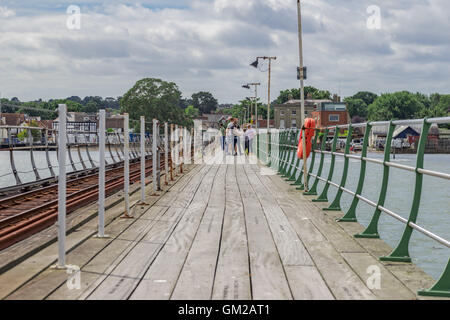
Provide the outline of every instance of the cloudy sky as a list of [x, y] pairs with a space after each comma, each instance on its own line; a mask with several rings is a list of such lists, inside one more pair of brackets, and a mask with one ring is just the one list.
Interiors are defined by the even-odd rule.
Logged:
[[[4, 97], [18, 97], [22, 100], [61, 98], [74, 95], [120, 96], [142, 77], [154, 77], [176, 82], [185, 96], [203, 90], [212, 92], [222, 103], [235, 102], [251, 94], [240, 86], [247, 81], [262, 81], [260, 92], [264, 94], [263, 101], [267, 100], [267, 74], [249, 66], [256, 56], [269, 55], [279, 57], [273, 65], [272, 84], [272, 100], [282, 89], [297, 87], [296, 70], [298, 63], [296, 0], [149, 0], [145, 1], [45, 0], [0, 0], [0, 91]], [[379, 93], [401, 90], [450, 93], [450, 1], [443, 0], [303, 0], [304, 52], [308, 73], [307, 84], [347, 96], [362, 89]], [[67, 9], [71, 4], [81, 7], [81, 30], [72, 30], [67, 27]], [[366, 11], [371, 4], [380, 7], [381, 24], [379, 29], [368, 29], [367, 20], [372, 21], [373, 12]], [[260, 67], [265, 72], [266, 65]]]

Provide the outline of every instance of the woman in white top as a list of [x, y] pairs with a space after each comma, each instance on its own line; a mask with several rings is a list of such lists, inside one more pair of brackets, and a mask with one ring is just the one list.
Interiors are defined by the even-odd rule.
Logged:
[[246, 140], [248, 140], [248, 152], [249, 154], [252, 153], [253, 140], [255, 135], [256, 135], [256, 131], [253, 129], [251, 125], [248, 125], [246, 132], [245, 131]]

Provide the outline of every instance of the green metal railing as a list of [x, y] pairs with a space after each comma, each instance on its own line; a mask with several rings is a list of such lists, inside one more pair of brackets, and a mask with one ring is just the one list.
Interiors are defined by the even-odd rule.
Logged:
[[[311, 201], [318, 202], [329, 202], [328, 193], [330, 185], [337, 188], [337, 193], [329, 206], [323, 210], [341, 211], [341, 198], [344, 192], [353, 197], [350, 207], [338, 222], [357, 222], [357, 207], [360, 200], [375, 209], [367, 229], [354, 237], [361, 238], [379, 238], [378, 226], [380, 217], [382, 213], [386, 214], [403, 223], [405, 227], [401, 238], [397, 246], [388, 256], [380, 257], [380, 261], [411, 262], [409, 248], [412, 232], [417, 231], [445, 246], [450, 249], [450, 242], [416, 224], [421, 198], [423, 179], [424, 175], [450, 180], [450, 174], [423, 169], [425, 149], [430, 129], [433, 124], [450, 124], [450, 117], [410, 120], [402, 120], [342, 125], [316, 129], [309, 164], [309, 168], [306, 173], [308, 182], [309, 190], [305, 191], [304, 195], [318, 195], [318, 184], [321, 180], [325, 184], [318, 197]], [[303, 179], [305, 173], [301, 165], [302, 159], [297, 159], [296, 152], [300, 134], [300, 129], [292, 129], [282, 130], [272, 129], [269, 132], [261, 130], [258, 136], [259, 143], [258, 156], [263, 163], [271, 167], [294, 185], [298, 186], [297, 190], [304, 190]], [[389, 181], [390, 168], [397, 168], [415, 173], [414, 193], [408, 219], [384, 207]], [[422, 130], [417, 148], [415, 168], [390, 161], [393, 134], [397, 125], [416, 125], [422, 123]], [[381, 165], [383, 169], [381, 187], [376, 203], [362, 196], [366, 174], [366, 167], [368, 162]], [[371, 131], [373, 126], [388, 126], [385, 143], [383, 160], [376, 159], [367, 157], [369, 142]], [[441, 276], [431, 289], [418, 291], [418, 295], [450, 297], [450, 258]], [[355, 192], [345, 188], [348, 176], [350, 159], [356, 159], [360, 161], [360, 168], [357, 186]], [[350, 144], [356, 128], [364, 129], [364, 137], [360, 155], [350, 154]], [[339, 185], [332, 181], [334, 173], [336, 157], [343, 157], [344, 161], [342, 174]], [[344, 152], [336, 152], [340, 129], [347, 129], [346, 141]], [[326, 179], [323, 168], [325, 158], [328, 154], [331, 160]], [[331, 144], [331, 151], [326, 151], [326, 137], [333, 131], [333, 138]], [[312, 174], [316, 163], [317, 155], [321, 155], [316, 174]], [[318, 136], [323, 132], [322, 141], [318, 144]], [[310, 187], [310, 178], [315, 179]]]

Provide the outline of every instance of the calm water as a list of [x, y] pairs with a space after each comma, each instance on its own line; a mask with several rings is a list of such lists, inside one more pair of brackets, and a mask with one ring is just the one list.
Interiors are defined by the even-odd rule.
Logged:
[[[417, 224], [446, 239], [450, 239], [450, 181], [425, 175], [424, 180], [421, 205]], [[439, 244], [418, 232], [413, 232], [410, 248], [410, 253], [414, 262], [435, 278], [439, 277], [447, 264], [450, 254], [450, 249]], [[404, 218], [408, 218], [413, 198], [415, 178], [414, 173], [395, 168], [390, 168], [389, 187], [385, 207], [399, 214]], [[381, 186], [382, 172], [382, 165], [367, 163], [366, 177], [362, 195], [377, 203]], [[402, 223], [387, 215], [382, 213], [379, 225], [380, 236], [392, 247], [396, 247], [405, 227]], [[31, 171], [29, 152], [17, 150], [14, 154], [17, 169], [20, 173], [23, 182], [29, 182], [34, 180], [34, 175]], [[450, 155], [425, 155], [425, 169], [450, 173]], [[3, 176], [11, 172], [8, 152], [0, 150], [0, 187], [14, 185], [15, 181], [12, 175]], [[355, 192], [360, 169], [360, 161], [351, 159], [346, 187]], [[357, 210], [357, 216], [360, 223], [367, 226], [375, 209], [360, 201]], [[41, 178], [50, 177], [45, 158], [45, 152], [38, 150], [35, 154], [35, 159]], [[341, 179], [344, 159], [336, 156], [336, 165], [332, 181], [339, 184]], [[415, 166], [415, 155], [397, 155], [394, 161], [402, 164]], [[344, 192], [341, 203], [344, 212], [349, 209], [352, 197]], [[323, 176], [327, 175], [330, 162], [330, 155], [325, 157]], [[330, 185], [328, 197], [330, 201], [334, 199], [337, 189]], [[55, 152], [51, 152], [51, 161], [57, 173], [57, 160]], [[98, 151], [90, 151], [92, 159], [98, 163]], [[382, 159], [384, 155], [370, 152], [369, 157]], [[73, 151], [73, 162], [79, 162], [78, 153]], [[82, 152], [82, 157], [90, 168], [86, 152]], [[72, 169], [67, 158], [67, 171], [71, 173]], [[324, 183], [320, 181], [318, 191], [322, 190]], [[316, 160], [315, 173], [320, 159], [320, 155]], [[82, 169], [81, 164], [76, 164], [77, 169]], [[107, 162], [112, 162], [111, 158], [107, 157]], [[311, 183], [315, 180], [311, 179]]]
[[[16, 169], [19, 173], [19, 177], [23, 183], [35, 181], [35, 176], [32, 169], [29, 151], [13, 151]], [[11, 172], [11, 168], [9, 155], [9, 151], [0, 151], [0, 163], [2, 164], [0, 167], [0, 188], [15, 185], [15, 180]], [[51, 176], [46, 161], [45, 151], [34, 151], [34, 155], [35, 163], [41, 177], [42, 178], [47, 178]], [[56, 175], [58, 172], [58, 164], [56, 152], [53, 151], [49, 153], [51, 164]], [[73, 161], [77, 170], [83, 169], [76, 149], [71, 152]], [[97, 150], [91, 150], [89, 152], [94, 163], [97, 167], [99, 160], [99, 154]], [[81, 156], [87, 168], [91, 168], [86, 151], [81, 150]], [[73, 170], [68, 156], [66, 156], [66, 169], [68, 173], [72, 172]], [[107, 150], [105, 156], [107, 164], [113, 162]], [[117, 162], [117, 156], [114, 149], [112, 149], [113, 155]], [[121, 155], [120, 150], [119, 153]]]
[[[429, 176], [424, 176], [421, 202], [417, 224], [445, 239], [450, 239], [450, 181]], [[425, 236], [418, 232], [414, 231], [410, 244], [410, 253], [414, 263], [418, 265], [434, 278], [438, 278], [446, 266], [450, 255], [450, 249]], [[386, 201], [384, 207], [389, 209], [407, 219], [411, 208], [415, 183], [415, 173], [391, 167]], [[395, 249], [403, 233], [406, 225], [382, 212], [379, 224], [380, 237]], [[383, 166], [372, 163], [367, 163], [365, 181], [362, 196], [377, 203], [382, 181]], [[435, 171], [450, 173], [450, 154], [426, 154], [424, 168]], [[350, 159], [349, 170], [346, 186], [350, 191], [355, 191], [358, 183], [360, 168], [360, 160]], [[365, 226], [369, 224], [375, 209], [364, 202], [359, 201], [357, 212], [358, 221]], [[415, 167], [416, 156], [412, 154], [397, 155], [395, 160], [391, 158], [391, 161]], [[337, 157], [332, 181], [340, 185], [344, 161], [342, 157]], [[344, 192], [340, 202], [344, 213], [348, 210], [353, 199], [351, 195]], [[326, 154], [322, 176], [326, 178], [332, 157]], [[330, 186], [328, 196], [329, 201], [333, 200], [337, 192], [336, 187]], [[383, 160], [383, 154], [376, 153], [368, 153], [368, 157]], [[315, 169], [312, 173], [317, 173], [321, 155], [317, 155]], [[319, 195], [323, 188], [324, 182], [319, 182], [318, 187]], [[315, 181], [311, 177], [310, 184]]]

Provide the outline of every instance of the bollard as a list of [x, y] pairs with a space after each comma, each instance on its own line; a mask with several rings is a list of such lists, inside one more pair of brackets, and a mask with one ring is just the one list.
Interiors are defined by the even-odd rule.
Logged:
[[143, 116], [142, 115], [140, 119], [141, 121], [140, 127], [141, 125], [140, 134], [140, 143], [141, 163], [141, 200], [139, 204], [140, 205], [149, 205], [146, 203], [145, 194], [145, 161], [146, 163], [145, 154], [145, 117]]
[[133, 218], [130, 214], [129, 190], [129, 117], [128, 113], [125, 113], [124, 116], [124, 196], [125, 210], [124, 214], [121, 218]]
[[97, 237], [101, 238], [105, 238], [104, 229], [105, 222], [104, 218], [105, 212], [105, 171], [106, 173], [105, 164], [105, 157], [106, 131], [105, 124], [106, 114], [104, 109], [99, 111], [99, 147], [99, 185], [98, 208], [98, 233]]
[[67, 120], [66, 116], [67, 112], [67, 106], [64, 104], [59, 104], [58, 112], [59, 116], [59, 125], [58, 148], [59, 171], [58, 182], [58, 261], [57, 268], [66, 268], [65, 246], [66, 234], [66, 145], [67, 141], [66, 130]]

